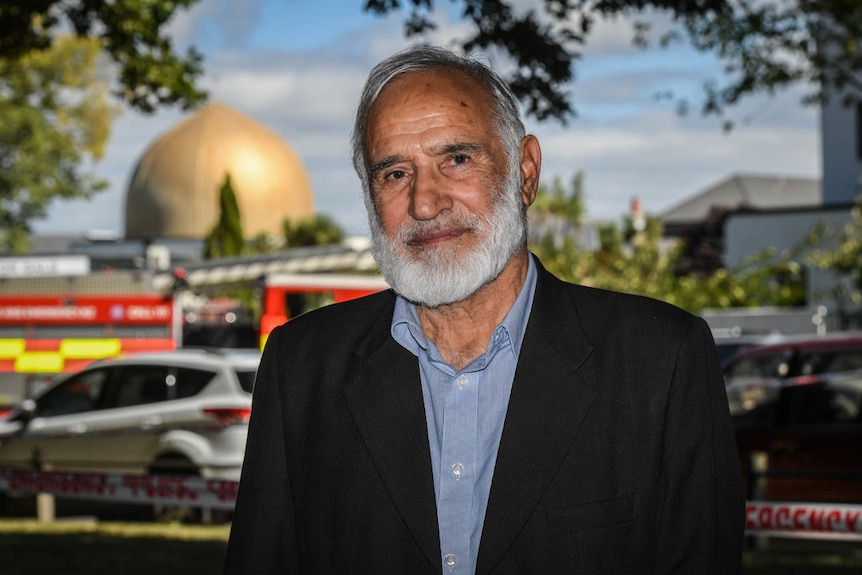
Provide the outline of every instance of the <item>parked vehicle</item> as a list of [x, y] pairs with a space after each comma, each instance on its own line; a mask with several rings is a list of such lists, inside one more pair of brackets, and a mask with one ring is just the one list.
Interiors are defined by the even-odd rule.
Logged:
[[33, 398], [22, 401], [0, 425], [0, 466], [46, 470], [140, 474], [196, 474], [208, 479], [239, 479], [244, 452], [253, 383], [260, 357], [258, 350], [186, 350], [146, 353], [98, 362], [53, 384]]
[[743, 383], [755, 383], [765, 379], [781, 379], [848, 371], [862, 368], [862, 333], [837, 332], [832, 335], [788, 337], [777, 343], [765, 345], [758, 345], [741, 350], [724, 362], [723, 367], [725, 382], [728, 386]]
[[738, 353], [744, 350], [759, 346], [781, 342], [787, 337], [777, 332], [751, 333], [744, 333], [737, 330], [717, 330], [713, 329], [712, 333], [721, 364], [724, 365]]
[[740, 458], [745, 475], [749, 499], [780, 501], [848, 503], [862, 503], [862, 368], [851, 371], [734, 383], [728, 386], [727, 390]]

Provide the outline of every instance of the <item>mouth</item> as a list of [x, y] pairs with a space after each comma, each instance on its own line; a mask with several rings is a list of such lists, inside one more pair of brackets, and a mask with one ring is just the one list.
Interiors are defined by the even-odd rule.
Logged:
[[430, 246], [446, 242], [459, 237], [467, 233], [468, 229], [457, 227], [459, 228], [447, 228], [413, 234], [409, 238], [406, 243], [411, 246], [416, 247], [423, 247]]

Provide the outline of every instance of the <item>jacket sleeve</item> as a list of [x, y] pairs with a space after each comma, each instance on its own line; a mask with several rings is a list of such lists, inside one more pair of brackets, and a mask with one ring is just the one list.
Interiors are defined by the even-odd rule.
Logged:
[[656, 573], [732, 574], [740, 572], [744, 533], [744, 497], [741, 468], [733, 434], [724, 384], [713, 340], [705, 321], [697, 317], [692, 323], [680, 346], [676, 360], [665, 415], [662, 455], [661, 500], [659, 508]]
[[241, 478], [233, 517], [224, 570], [225, 575], [292, 573], [299, 573], [293, 497], [287, 469], [281, 382], [279, 375], [278, 330], [269, 337], [257, 374], [253, 395], [252, 412]]

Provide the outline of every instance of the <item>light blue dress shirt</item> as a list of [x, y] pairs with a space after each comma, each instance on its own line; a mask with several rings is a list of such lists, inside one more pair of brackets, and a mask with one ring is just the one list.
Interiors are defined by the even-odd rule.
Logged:
[[460, 371], [455, 370], [443, 360], [438, 350], [422, 331], [415, 306], [398, 297], [396, 301], [391, 331], [394, 340], [418, 357], [429, 439], [437, 508], [443, 570], [444, 574], [471, 575], [475, 573], [478, 549], [498, 450], [517, 362], [532, 304], [536, 280], [536, 269], [531, 255], [526, 280], [513, 305], [493, 333], [485, 352]]

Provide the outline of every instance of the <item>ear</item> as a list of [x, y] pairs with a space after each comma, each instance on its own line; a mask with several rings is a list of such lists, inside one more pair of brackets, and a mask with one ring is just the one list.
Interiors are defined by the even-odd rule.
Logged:
[[536, 197], [539, 185], [539, 180], [541, 168], [541, 151], [538, 140], [533, 135], [527, 135], [521, 140], [520, 149], [520, 181], [522, 200], [525, 206], [528, 207], [533, 203]]

